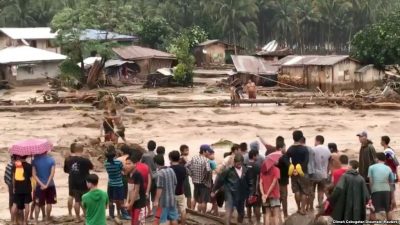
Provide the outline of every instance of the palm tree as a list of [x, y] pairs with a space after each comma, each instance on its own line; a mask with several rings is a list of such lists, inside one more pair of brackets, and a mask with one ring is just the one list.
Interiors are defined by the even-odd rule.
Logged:
[[236, 46], [238, 43], [238, 41], [242, 35], [248, 35], [249, 31], [248, 27], [256, 27], [254, 20], [258, 10], [255, 0], [249, 0], [245, 1], [239, 0], [219, 0], [214, 2], [214, 10], [218, 9], [219, 13], [217, 15], [217, 25], [221, 27], [225, 35], [227, 35], [233, 39], [235, 54], [237, 54], [237, 50]]
[[294, 14], [295, 8], [294, 1], [288, 0], [274, 0], [272, 8], [273, 6], [274, 11], [273, 22], [275, 29], [275, 35], [277, 39], [284, 42], [286, 46], [288, 46], [290, 41], [289, 38], [291, 35], [294, 23]]
[[318, 23], [321, 17], [315, 6], [311, 1], [307, 0], [299, 0], [296, 5], [295, 12], [295, 13], [296, 35], [300, 45], [300, 50], [302, 54], [304, 52], [305, 38], [306, 33], [308, 33], [310, 33], [310, 29], [308, 29], [308, 32], [306, 31], [306, 27], [311, 27], [313, 24]]

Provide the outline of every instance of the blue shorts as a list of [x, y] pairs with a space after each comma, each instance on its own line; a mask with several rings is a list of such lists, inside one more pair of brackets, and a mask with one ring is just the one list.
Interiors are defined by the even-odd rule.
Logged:
[[169, 221], [177, 221], [179, 217], [178, 211], [176, 207], [168, 207], [166, 208], [162, 208], [161, 211], [161, 215], [159, 215], [160, 213], [160, 208], [157, 210], [152, 210], [155, 212], [153, 212], [156, 218], [157, 217], [159, 216], [159, 224], [161, 224], [165, 223]]
[[123, 201], [125, 198], [125, 193], [124, 188], [123, 186], [119, 187], [116, 187], [108, 186], [107, 192], [109, 197], [110, 201]]

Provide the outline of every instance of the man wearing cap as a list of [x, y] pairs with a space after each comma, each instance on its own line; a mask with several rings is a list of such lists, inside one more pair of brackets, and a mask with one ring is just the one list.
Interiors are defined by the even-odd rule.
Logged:
[[359, 155], [359, 172], [360, 174], [365, 180], [368, 184], [368, 172], [369, 166], [370, 166], [376, 163], [376, 152], [372, 142], [368, 139], [368, 135], [366, 131], [364, 131], [357, 134], [357, 135], [361, 144], [361, 147]]
[[202, 145], [200, 148], [200, 152], [198, 156], [194, 156], [191, 161], [188, 162], [187, 167], [189, 171], [189, 175], [193, 178], [192, 179], [194, 186], [194, 196], [195, 204], [199, 204], [198, 210], [202, 213], [206, 213], [207, 204], [210, 200], [210, 188], [211, 184], [209, 184], [209, 177], [212, 176], [212, 172], [208, 158], [209, 153], [213, 151], [210, 145]]

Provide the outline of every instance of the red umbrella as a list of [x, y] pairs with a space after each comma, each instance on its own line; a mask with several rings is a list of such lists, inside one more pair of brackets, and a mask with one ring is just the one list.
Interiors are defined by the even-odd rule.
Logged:
[[46, 139], [30, 139], [28, 140], [20, 141], [13, 144], [9, 150], [10, 153], [14, 155], [25, 156], [36, 155], [45, 153], [52, 150], [53, 146], [51, 142]]
[[279, 150], [268, 155], [264, 161], [261, 168], [261, 173], [265, 173], [269, 171], [271, 168], [277, 164], [282, 155], [282, 154]]

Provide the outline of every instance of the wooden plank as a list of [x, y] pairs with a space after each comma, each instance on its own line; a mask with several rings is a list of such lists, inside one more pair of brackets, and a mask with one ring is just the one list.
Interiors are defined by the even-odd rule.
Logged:
[[43, 111], [62, 110], [68, 110], [72, 109], [83, 110], [93, 110], [94, 108], [93, 106], [85, 104], [43, 104], [39, 105], [22, 105], [4, 106], [0, 106], [0, 112], [22, 112], [39, 111]]

